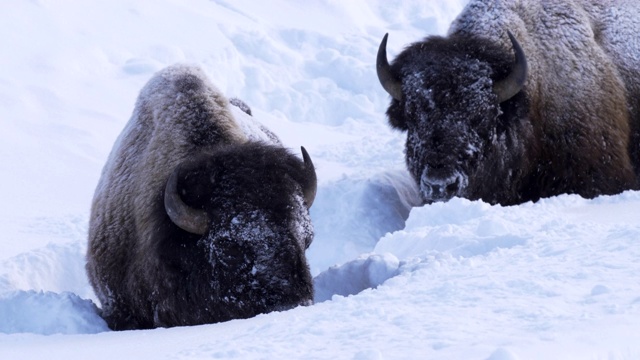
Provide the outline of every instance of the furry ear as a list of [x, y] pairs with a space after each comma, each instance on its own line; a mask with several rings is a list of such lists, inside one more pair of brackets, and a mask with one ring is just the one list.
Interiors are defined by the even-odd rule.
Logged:
[[401, 108], [398, 100], [392, 99], [391, 104], [386, 112], [387, 117], [390, 125], [395, 129], [403, 131], [409, 130], [408, 129], [404, 115], [404, 113]]
[[249, 115], [252, 116], [252, 111], [250, 107], [242, 100], [238, 98], [234, 97], [229, 99], [230, 104], [231, 104], [237, 107], [244, 112]]

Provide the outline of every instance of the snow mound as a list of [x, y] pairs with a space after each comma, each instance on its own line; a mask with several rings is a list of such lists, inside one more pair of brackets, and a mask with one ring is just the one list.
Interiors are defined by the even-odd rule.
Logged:
[[372, 174], [369, 178], [347, 177], [321, 185], [311, 211], [315, 232], [315, 238], [307, 253], [312, 267], [312, 273], [317, 274], [328, 267], [346, 262], [373, 251], [379, 239], [384, 235], [405, 228], [405, 222], [412, 208], [417, 205], [419, 198], [416, 185], [406, 170], [397, 169]]
[[315, 303], [329, 300], [335, 295], [347, 296], [356, 294], [366, 289], [374, 288], [381, 284], [398, 273], [399, 261], [393, 254], [378, 254], [364, 255], [357, 259], [338, 266], [334, 266], [314, 277]]
[[51, 243], [41, 248], [37, 248], [32, 251], [19, 254], [0, 262], [0, 296], [14, 290], [30, 290], [60, 292], [69, 291], [86, 298], [93, 298], [93, 291], [89, 285], [85, 270], [85, 254], [86, 244], [82, 238], [82, 242], [67, 244], [55, 244]]
[[90, 334], [102, 332], [109, 330], [106, 324], [98, 314], [98, 309], [92, 301], [82, 299], [76, 295], [68, 292], [61, 293], [28, 291], [18, 291], [0, 296], [0, 333], [23, 333], [27, 332], [45, 335], [58, 334]]

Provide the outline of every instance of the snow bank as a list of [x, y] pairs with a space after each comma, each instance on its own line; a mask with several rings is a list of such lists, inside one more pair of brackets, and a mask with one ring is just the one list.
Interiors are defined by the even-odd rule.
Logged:
[[68, 292], [58, 294], [50, 292], [18, 291], [0, 296], [0, 319], [4, 319], [0, 323], [0, 333], [21, 333], [28, 332], [46, 335], [57, 334], [92, 334], [109, 330], [106, 324], [98, 314], [98, 309], [92, 301], [82, 299], [76, 295]]

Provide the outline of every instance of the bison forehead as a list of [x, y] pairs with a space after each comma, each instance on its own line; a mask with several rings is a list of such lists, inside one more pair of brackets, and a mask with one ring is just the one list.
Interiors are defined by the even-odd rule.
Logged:
[[493, 83], [491, 79], [492, 69], [488, 64], [477, 60], [467, 60], [453, 59], [451, 64], [420, 69], [416, 69], [407, 72], [402, 81], [402, 88], [406, 111], [439, 111], [444, 116], [453, 112], [458, 115], [475, 113], [479, 111], [484, 111], [495, 103], [495, 96], [492, 90]]
[[182, 199], [191, 206], [205, 209], [206, 211], [232, 213], [240, 212], [249, 209], [261, 209], [273, 217], [286, 217], [290, 210], [300, 205], [295, 202], [295, 196], [302, 195], [302, 189], [300, 184], [296, 179], [300, 178], [299, 172], [302, 166], [296, 158], [288, 155], [288, 158], [277, 157], [269, 161], [245, 156], [224, 154], [220, 156], [204, 156], [203, 161], [195, 161], [184, 168], [183, 176], [178, 180], [178, 186]]
[[453, 58], [450, 64], [424, 69], [407, 74], [402, 80], [403, 98], [403, 114], [408, 134], [407, 144], [416, 147], [448, 152], [452, 151], [467, 152], [474, 152], [482, 147], [482, 142], [492, 139], [498, 117], [501, 113], [492, 89], [493, 83], [491, 79], [492, 70], [488, 63], [473, 59], [465, 59]]
[[[210, 277], [211, 285], [223, 298], [227, 296], [236, 307], [234, 299], [249, 301], [254, 306], [260, 307], [259, 302], [266, 307], [268, 303], [279, 306], [290, 307], [299, 305], [312, 300], [311, 277], [304, 255], [304, 247], [299, 245], [305, 241], [298, 238], [294, 230], [305, 226], [301, 224], [275, 224], [269, 221], [267, 214], [259, 210], [232, 215], [224, 228], [212, 228], [207, 236], [199, 241], [199, 245], [204, 249], [211, 267]], [[309, 221], [307, 216], [303, 221]]]
[[[218, 217], [210, 229], [208, 236], [201, 240], [209, 253], [210, 264], [216, 264], [221, 258], [226, 258], [230, 256], [237, 266], [244, 267], [238, 261], [238, 257], [244, 259], [245, 263], [251, 262], [254, 274], [258, 270], [282, 261], [290, 261], [292, 256], [302, 256], [313, 239], [313, 227], [302, 196], [294, 196], [295, 206], [290, 206], [288, 215], [275, 217], [267, 210], [236, 211], [232, 209]], [[241, 248], [244, 254], [234, 254]]]
[[218, 235], [225, 237], [232, 237], [241, 242], [248, 242], [257, 249], [266, 250], [272, 247], [271, 242], [276, 243], [280, 245], [284, 243], [292, 242], [291, 239], [295, 239], [294, 249], [298, 248], [302, 250], [306, 248], [304, 238], [312, 234], [312, 230], [309, 230], [310, 219], [307, 211], [301, 196], [295, 196], [297, 205], [289, 208], [294, 212], [283, 218], [287, 219], [284, 223], [274, 222], [274, 217], [268, 211], [262, 210], [256, 210], [245, 212], [240, 212], [230, 216], [230, 220], [224, 229], [219, 230]]

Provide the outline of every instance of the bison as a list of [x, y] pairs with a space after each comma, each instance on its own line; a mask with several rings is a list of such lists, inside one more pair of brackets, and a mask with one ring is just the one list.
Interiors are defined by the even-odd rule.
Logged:
[[433, 36], [407, 46], [389, 65], [386, 53], [387, 35], [382, 39], [377, 55], [377, 71], [380, 82], [391, 98], [386, 114], [391, 127], [407, 132], [405, 155], [408, 168], [418, 184], [423, 203], [445, 201], [456, 196], [495, 204], [512, 205], [565, 193], [578, 194], [587, 198], [639, 188], [640, 166], [640, 34], [640, 3], [636, 1], [559, 0], [471, 0], [451, 26], [446, 37]]
[[86, 268], [90, 282], [102, 306], [102, 315], [112, 330], [179, 326], [219, 322], [313, 303], [312, 279], [305, 254], [314, 236], [308, 210], [314, 201], [317, 185], [315, 169], [307, 152], [302, 148], [303, 161], [281, 145], [274, 134], [252, 120], [249, 107], [237, 99], [231, 100], [245, 112], [229, 103], [197, 66], [174, 65], [156, 73], [141, 91], [131, 118], [116, 142], [104, 168], [93, 199], [90, 217]]

